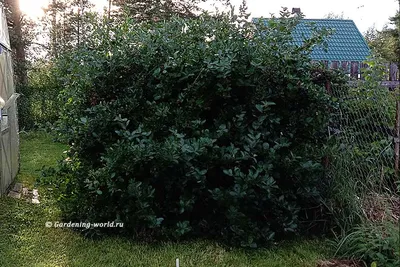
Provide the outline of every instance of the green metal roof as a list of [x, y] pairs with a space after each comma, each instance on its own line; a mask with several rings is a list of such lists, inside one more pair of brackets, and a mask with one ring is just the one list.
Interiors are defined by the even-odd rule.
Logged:
[[[312, 26], [309, 24], [313, 24], [317, 29], [325, 28], [334, 30], [333, 34], [327, 39], [328, 47], [327, 53], [322, 47], [315, 47], [311, 54], [311, 58], [314, 60], [343, 61], [364, 61], [370, 54], [370, 50], [364, 38], [358, 29], [353, 20], [329, 19], [302, 19], [295, 29], [292, 33], [294, 40], [297, 45], [301, 45], [303, 41], [311, 36]], [[260, 19], [253, 19], [254, 22]]]

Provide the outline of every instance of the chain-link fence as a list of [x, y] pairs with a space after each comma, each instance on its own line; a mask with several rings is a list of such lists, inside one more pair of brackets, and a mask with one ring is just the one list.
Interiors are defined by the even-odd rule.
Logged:
[[372, 188], [374, 192], [391, 191], [395, 190], [396, 172], [396, 154], [398, 135], [396, 131], [396, 98], [397, 90], [392, 90], [382, 85], [379, 79], [373, 75], [375, 70], [371, 70], [365, 81], [352, 82], [348, 87], [337, 87], [333, 84], [330, 91], [336, 102], [336, 108], [332, 113], [332, 119], [330, 124], [329, 131], [335, 149], [331, 167], [331, 171], [335, 177], [343, 177], [339, 180], [347, 181], [354, 192], [365, 192]]
[[[397, 188], [396, 183], [399, 179], [396, 164], [399, 160], [395, 153], [399, 151], [398, 137], [399, 119], [395, 115], [400, 108], [396, 109], [396, 103], [399, 98], [399, 90], [382, 85], [382, 68], [375, 66], [363, 71], [364, 80], [358, 80], [355, 76], [351, 82], [336, 81], [328, 81], [326, 89], [335, 102], [335, 107], [331, 111], [331, 118], [328, 130], [330, 137], [327, 146], [327, 173], [329, 185], [330, 197], [329, 207], [330, 207], [337, 225], [345, 232], [362, 218], [368, 218], [366, 204], [370, 199], [381, 199], [396, 195]], [[379, 208], [384, 213], [385, 208], [382, 204]], [[374, 207], [374, 216], [378, 213]]]

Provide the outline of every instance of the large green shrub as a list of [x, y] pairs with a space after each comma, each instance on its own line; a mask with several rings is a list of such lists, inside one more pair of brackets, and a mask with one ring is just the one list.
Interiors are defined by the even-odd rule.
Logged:
[[317, 34], [300, 48], [292, 44], [291, 31], [298, 21], [284, 13], [283, 18], [270, 21], [268, 27], [258, 26], [256, 31], [251, 25], [237, 27], [230, 17], [222, 16], [213, 18], [206, 15], [190, 20], [177, 19], [157, 24], [139, 25], [129, 22], [114, 30], [110, 38], [102, 32], [92, 38], [96, 48], [83, 49], [60, 60], [59, 68], [65, 89], [61, 97], [65, 102], [59, 128], [71, 145], [68, 159], [61, 163], [62, 180], [55, 181], [61, 190], [60, 200], [65, 216], [76, 220], [103, 221], [116, 220], [126, 223], [123, 231], [181, 238], [187, 236], [208, 236], [221, 238], [245, 246], [267, 243], [276, 238], [287, 237], [303, 229], [301, 222], [314, 220], [321, 213], [320, 200], [325, 188], [321, 158], [321, 146], [325, 144], [330, 102], [323, 84], [315, 81], [315, 68], [308, 56], [312, 46], [324, 38]]

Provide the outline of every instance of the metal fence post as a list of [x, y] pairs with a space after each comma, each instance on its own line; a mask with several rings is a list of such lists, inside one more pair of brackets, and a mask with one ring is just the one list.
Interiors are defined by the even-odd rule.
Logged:
[[395, 162], [394, 166], [395, 170], [395, 174], [396, 178], [398, 178], [399, 170], [400, 148], [400, 105], [400, 100], [397, 99], [396, 102], [396, 114], [395, 133], [394, 139], [395, 145]]

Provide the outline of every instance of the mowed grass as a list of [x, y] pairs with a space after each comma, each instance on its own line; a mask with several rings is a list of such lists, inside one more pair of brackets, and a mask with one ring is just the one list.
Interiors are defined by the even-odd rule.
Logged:
[[56, 166], [58, 160], [62, 158], [62, 154], [68, 147], [63, 144], [53, 142], [51, 136], [43, 132], [30, 132], [28, 133], [24, 132], [20, 134], [20, 158], [21, 162], [20, 167], [20, 172], [17, 177], [17, 181], [21, 182], [25, 185], [32, 187], [35, 183], [40, 174], [42, 167]]
[[[45, 192], [49, 189], [40, 187], [41, 204], [37, 205], [30, 204], [23, 200], [17, 200], [6, 197], [0, 198], [0, 267], [13, 266], [17, 267], [30, 266], [82, 266], [86, 267], [139, 266], [175, 266], [175, 259], [180, 258], [180, 267], [195, 266], [272, 266], [281, 267], [316, 266], [317, 260], [329, 257], [330, 252], [324, 241], [306, 240], [280, 244], [277, 248], [271, 249], [246, 250], [237, 248], [230, 249], [211, 241], [195, 241], [179, 243], [171, 242], [167, 243], [145, 244], [121, 237], [107, 237], [100, 240], [89, 240], [77, 232], [67, 229], [45, 227], [45, 221], [60, 221], [60, 213], [51, 196]], [[32, 188], [43, 166], [52, 166], [60, 159], [66, 146], [62, 144], [52, 142], [51, 137], [43, 133], [21, 134], [21, 170], [17, 180]]]

